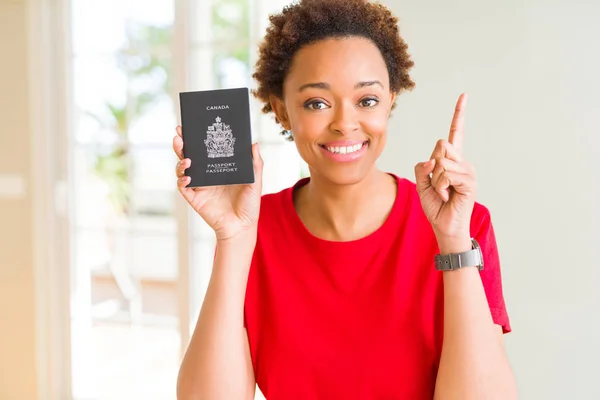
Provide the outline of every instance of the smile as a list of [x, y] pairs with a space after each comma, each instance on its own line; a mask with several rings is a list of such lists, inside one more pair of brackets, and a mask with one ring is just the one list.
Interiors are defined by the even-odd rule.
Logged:
[[369, 141], [358, 142], [355, 141], [351, 142], [337, 142], [320, 145], [320, 147], [325, 155], [330, 159], [334, 161], [340, 162], [353, 161], [361, 157], [365, 152], [368, 147]]
[[363, 146], [367, 144], [367, 141], [364, 142], [348, 146], [331, 146], [323, 145], [324, 148], [332, 153], [337, 154], [349, 154], [354, 153], [360, 150]]

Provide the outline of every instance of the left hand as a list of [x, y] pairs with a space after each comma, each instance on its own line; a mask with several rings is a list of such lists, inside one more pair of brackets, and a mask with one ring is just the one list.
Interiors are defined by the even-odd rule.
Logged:
[[476, 195], [476, 181], [474, 167], [462, 158], [462, 146], [464, 138], [464, 111], [466, 103], [466, 95], [462, 93], [457, 102], [448, 139], [438, 141], [429, 161], [420, 163], [415, 166], [416, 186], [424, 212], [430, 222], [438, 240], [463, 242], [470, 239], [470, 222]]

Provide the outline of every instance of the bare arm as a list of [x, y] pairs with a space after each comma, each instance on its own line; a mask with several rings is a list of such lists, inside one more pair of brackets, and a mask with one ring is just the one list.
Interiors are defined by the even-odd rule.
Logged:
[[244, 302], [249, 269], [256, 241], [256, 233], [250, 233], [218, 244], [211, 277], [195, 330], [192, 337], [180, 368], [177, 385], [177, 400], [205, 399], [216, 400], [249, 400], [254, 398], [255, 383], [246, 330], [243, 325], [243, 316]]
[[[441, 400], [468, 400], [472, 399], [499, 400], [510, 400], [517, 399], [517, 385], [505, 352], [501, 328], [493, 323], [487, 300], [478, 270], [468, 267], [459, 270], [444, 272], [444, 339], [434, 398]], [[461, 244], [440, 244], [441, 253], [456, 253], [471, 249], [470, 239]]]

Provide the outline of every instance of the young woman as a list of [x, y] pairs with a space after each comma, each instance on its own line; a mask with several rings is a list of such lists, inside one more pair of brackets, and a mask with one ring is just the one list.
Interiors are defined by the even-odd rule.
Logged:
[[[278, 193], [261, 195], [262, 161], [257, 143], [253, 147], [256, 182], [250, 185], [190, 189], [184, 173], [191, 160], [182, 158], [181, 130], [178, 126], [173, 146], [181, 161], [177, 164], [178, 188], [187, 201], [216, 232], [217, 246], [211, 279], [194, 333], [181, 366], [178, 383], [178, 399], [253, 399], [256, 382], [267, 399], [516, 399], [516, 385], [504, 348], [502, 335], [511, 330], [503, 298], [499, 258], [489, 211], [476, 201], [476, 180], [473, 167], [461, 154], [466, 96], [460, 95], [447, 139], [436, 142], [429, 160], [415, 166], [415, 182], [377, 169], [376, 161], [385, 147], [388, 119], [399, 93], [414, 86], [407, 71], [413, 66], [397, 27], [397, 19], [383, 5], [361, 0], [304, 0], [271, 17], [254, 76], [259, 84], [254, 94], [263, 104], [263, 111], [274, 115], [311, 169], [309, 177]], [[435, 262], [438, 254], [445, 260], [464, 252], [462, 269], [444, 270]]]

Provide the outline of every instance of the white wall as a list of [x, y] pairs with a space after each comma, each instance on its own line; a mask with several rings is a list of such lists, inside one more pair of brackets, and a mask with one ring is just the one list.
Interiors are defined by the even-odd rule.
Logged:
[[514, 332], [506, 336], [507, 349], [518, 379], [522, 399], [599, 399], [600, 319], [600, 167], [596, 161], [600, 159], [600, 31], [600, 1], [571, 1], [525, 0], [496, 2], [476, 0], [432, 1], [402, 1], [384, 0], [401, 19], [400, 26], [416, 64], [413, 73], [417, 88], [401, 97], [390, 126], [388, 147], [380, 162], [382, 168], [413, 178], [413, 164], [428, 158], [437, 139], [446, 137], [456, 99], [462, 90], [470, 93], [466, 123], [465, 154], [477, 167], [480, 188], [479, 201], [491, 208], [503, 264], [504, 291]]

